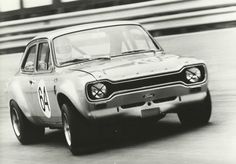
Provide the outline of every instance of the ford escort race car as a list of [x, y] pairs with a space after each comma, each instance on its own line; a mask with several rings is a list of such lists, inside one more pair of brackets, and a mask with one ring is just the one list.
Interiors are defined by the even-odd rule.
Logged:
[[211, 100], [208, 88], [208, 77], [206, 65], [203, 61], [193, 58], [182, 57], [175, 55], [166, 53], [152, 36], [139, 24], [131, 22], [121, 21], [123, 22], [106, 22], [80, 25], [61, 29], [48, 32], [34, 38], [27, 45], [21, 61], [19, 70], [9, 84], [9, 103], [12, 126], [16, 136], [22, 144], [29, 144], [38, 141], [43, 137], [46, 127], [53, 128], [63, 128], [67, 144], [72, 153], [76, 154], [82, 147], [86, 146], [86, 142], [92, 142], [95, 136], [91, 123], [101, 120], [106, 121], [116, 119], [160, 119], [169, 113], [177, 113], [182, 124], [188, 126], [205, 124], [209, 121], [211, 114]]

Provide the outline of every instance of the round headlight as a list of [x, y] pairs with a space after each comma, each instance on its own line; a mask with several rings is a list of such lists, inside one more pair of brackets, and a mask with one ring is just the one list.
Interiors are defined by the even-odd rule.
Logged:
[[94, 98], [98, 99], [103, 98], [106, 96], [107, 92], [107, 87], [102, 83], [97, 83], [91, 86], [91, 94]]
[[186, 78], [188, 81], [192, 83], [197, 82], [199, 81], [202, 75], [201, 76], [201, 71], [197, 68], [195, 67], [190, 68], [186, 69]]

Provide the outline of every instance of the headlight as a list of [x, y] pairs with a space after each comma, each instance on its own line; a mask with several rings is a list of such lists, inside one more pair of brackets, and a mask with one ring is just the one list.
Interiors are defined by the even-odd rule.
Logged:
[[202, 74], [201, 76], [201, 72], [200, 69], [196, 67], [194, 67], [186, 69], [185, 74], [186, 72], [186, 78], [189, 82], [193, 83], [198, 82], [201, 78]]
[[103, 98], [106, 96], [107, 92], [107, 87], [102, 83], [95, 83], [97, 84], [93, 84], [91, 87], [91, 94], [94, 98], [98, 99]]

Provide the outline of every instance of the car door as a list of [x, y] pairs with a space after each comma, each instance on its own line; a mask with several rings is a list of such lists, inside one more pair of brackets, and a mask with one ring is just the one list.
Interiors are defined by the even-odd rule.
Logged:
[[34, 105], [32, 102], [32, 85], [35, 68], [36, 58], [37, 45], [34, 43], [33, 43], [26, 48], [26, 52], [23, 58], [22, 62], [21, 69], [18, 79], [21, 89], [22, 95], [23, 93], [22, 97], [26, 100], [26, 105], [24, 106], [25, 114], [31, 118], [34, 118]]
[[56, 87], [57, 79], [53, 63], [53, 61], [50, 49], [49, 43], [45, 40], [41, 40], [38, 44], [38, 52], [36, 62], [36, 70], [34, 76], [34, 86], [32, 87], [33, 97], [33, 101], [35, 105], [36, 103], [36, 112], [37, 114], [40, 118], [43, 123], [56, 126], [56, 125], [60, 125], [61, 121], [61, 114], [58, 103], [57, 104], [56, 90], [55, 92]]

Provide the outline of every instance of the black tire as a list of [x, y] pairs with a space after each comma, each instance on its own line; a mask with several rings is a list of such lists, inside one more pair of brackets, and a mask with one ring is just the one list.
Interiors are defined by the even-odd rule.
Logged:
[[79, 113], [72, 103], [68, 100], [68, 101], [63, 102], [61, 106], [62, 116], [62, 120], [64, 133], [66, 141], [67, 144], [71, 152], [75, 155], [84, 153], [88, 145], [88, 141], [92, 141], [89, 139], [92, 137], [96, 137], [91, 134], [91, 130], [89, 122]]
[[45, 128], [43, 127], [39, 127], [30, 122], [25, 116], [21, 110], [18, 105], [15, 101], [12, 101], [10, 104], [10, 114], [12, 126], [15, 134], [18, 140], [24, 145], [28, 144], [32, 144], [40, 141], [43, 137], [45, 132]]
[[190, 109], [182, 110], [177, 113], [180, 121], [182, 125], [189, 127], [194, 126], [199, 126], [204, 125], [208, 123], [210, 119], [212, 111], [211, 98], [209, 90], [208, 89], [207, 94], [206, 98], [203, 101], [203, 102], [195, 104], [193, 104], [188, 108], [192, 108]]

